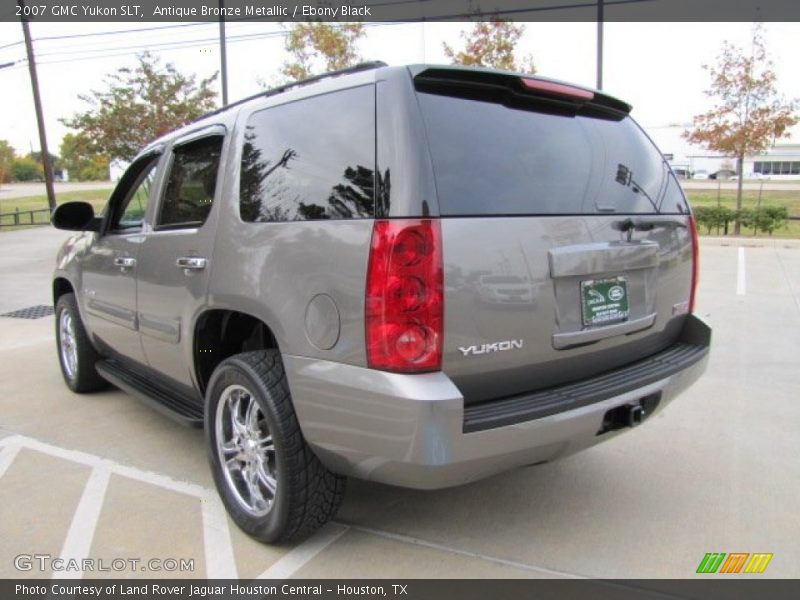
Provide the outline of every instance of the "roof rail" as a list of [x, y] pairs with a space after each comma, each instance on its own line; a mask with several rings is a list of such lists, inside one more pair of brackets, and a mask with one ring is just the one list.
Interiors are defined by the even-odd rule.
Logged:
[[223, 112], [229, 109], [255, 99], [269, 97], [282, 93], [291, 89], [332, 77], [364, 71], [377, 69], [388, 66], [384, 61], [371, 61], [360, 63], [350, 67], [317, 75], [298, 81], [285, 84], [244, 98], [231, 103], [226, 106], [207, 113], [197, 118], [195, 122], [203, 119]]

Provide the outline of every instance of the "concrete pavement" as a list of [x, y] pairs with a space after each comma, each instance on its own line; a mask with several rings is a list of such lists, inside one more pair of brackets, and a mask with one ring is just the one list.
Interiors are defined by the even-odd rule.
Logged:
[[[203, 433], [180, 427], [118, 390], [75, 396], [63, 385], [55, 354], [52, 317], [29, 321], [0, 317], [0, 540], [0, 577], [43, 576], [37, 571], [17, 572], [13, 560], [21, 554], [83, 555], [96, 559], [192, 559], [193, 570], [163, 573], [126, 568], [102, 576], [381, 577], [606, 577], [611, 578], [692, 577], [705, 552], [772, 552], [774, 556], [763, 577], [800, 577], [800, 526], [795, 513], [800, 500], [800, 403], [796, 400], [800, 387], [800, 242], [780, 240], [703, 239], [698, 310], [715, 328], [710, 368], [700, 382], [644, 427], [560, 462], [514, 471], [460, 488], [425, 493], [352, 480], [338, 520], [310, 539], [293, 547], [267, 547], [248, 539], [227, 519], [217, 501], [206, 462]], [[49, 301], [49, 277], [54, 249], [64, 234], [47, 228], [0, 235], [0, 312]]]

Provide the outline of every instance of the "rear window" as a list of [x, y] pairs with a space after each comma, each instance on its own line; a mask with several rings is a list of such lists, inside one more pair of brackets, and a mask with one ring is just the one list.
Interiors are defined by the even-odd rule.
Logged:
[[611, 214], [683, 213], [687, 211], [684, 197], [659, 152], [629, 116], [619, 121], [579, 116], [562, 116], [515, 109], [494, 103], [427, 93], [418, 93], [431, 151], [441, 215], [490, 215]]

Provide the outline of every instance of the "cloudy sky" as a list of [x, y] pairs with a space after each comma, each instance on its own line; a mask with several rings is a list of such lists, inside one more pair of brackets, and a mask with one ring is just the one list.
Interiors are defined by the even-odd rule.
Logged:
[[[135, 53], [148, 49], [183, 70], [205, 78], [219, 69], [218, 24], [176, 24], [94, 23], [33, 23], [31, 27], [36, 52], [49, 144], [55, 154], [66, 128], [58, 122], [84, 106], [77, 96], [102, 86], [104, 75], [135, 62]], [[633, 115], [647, 128], [691, 121], [691, 116], [711, 106], [703, 93], [709, 81], [701, 65], [715, 60], [724, 40], [748, 47], [751, 24], [745, 23], [607, 23], [605, 27], [605, 57], [604, 90], [634, 105]], [[521, 55], [532, 53], [540, 75], [594, 87], [596, 30], [595, 23], [528, 23], [518, 49]], [[228, 25], [229, 98], [233, 100], [258, 92], [258, 79], [271, 82], [287, 56], [283, 48], [285, 32], [277, 23], [236, 23]], [[459, 44], [459, 33], [470, 25], [461, 23], [392, 24], [369, 23], [359, 49], [364, 60], [382, 60], [392, 65], [446, 62], [441, 43]], [[27, 65], [23, 62], [0, 70], [0, 139], [7, 139], [21, 154], [39, 146]], [[775, 64], [780, 91], [787, 97], [800, 98], [800, 69], [796, 68], [800, 49], [800, 23], [767, 23], [766, 30], [767, 47]], [[0, 22], [0, 65], [25, 58], [20, 24]], [[96, 34], [115, 31], [111, 36]]]

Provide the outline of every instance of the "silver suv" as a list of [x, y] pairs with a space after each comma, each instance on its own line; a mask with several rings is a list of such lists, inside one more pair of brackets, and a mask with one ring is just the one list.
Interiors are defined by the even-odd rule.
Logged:
[[205, 428], [210, 462], [218, 490], [234, 521], [251, 536], [268, 543], [304, 537], [333, 517], [343, 498], [345, 475], [424, 490], [463, 484], [510, 468], [554, 460], [610, 438], [650, 417], [699, 377], [707, 362], [711, 330], [693, 314], [697, 269], [697, 239], [692, 213], [668, 163], [629, 115], [630, 106], [604, 94], [545, 79], [483, 69], [423, 66], [393, 67], [372, 63], [267, 92], [220, 110], [153, 142], [133, 161], [99, 217], [87, 203], [64, 203], [53, 213], [54, 226], [78, 231], [60, 250], [53, 282], [59, 359], [68, 387], [84, 393], [111, 383], [186, 424]]

